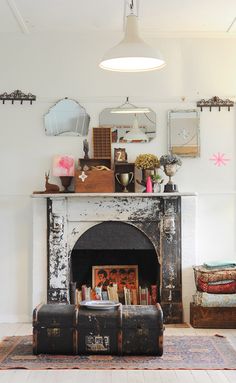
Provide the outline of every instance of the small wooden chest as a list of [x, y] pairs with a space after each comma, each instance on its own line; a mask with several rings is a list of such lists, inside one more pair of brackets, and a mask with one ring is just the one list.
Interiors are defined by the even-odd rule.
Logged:
[[195, 328], [236, 328], [236, 307], [206, 307], [193, 304], [195, 303], [190, 303], [190, 324]]
[[78, 343], [77, 336], [77, 322], [78, 310], [75, 305], [59, 304], [43, 304], [36, 307], [33, 312], [33, 353], [36, 354], [44, 353], [53, 354], [77, 354]]
[[78, 193], [112, 193], [115, 191], [115, 187], [114, 172], [111, 170], [97, 170], [79, 171], [77, 170], [75, 174], [75, 192]]

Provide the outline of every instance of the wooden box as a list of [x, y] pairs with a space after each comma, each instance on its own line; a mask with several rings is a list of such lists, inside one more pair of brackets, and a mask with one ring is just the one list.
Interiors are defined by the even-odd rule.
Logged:
[[236, 328], [236, 307], [206, 307], [193, 304], [195, 303], [190, 303], [190, 324], [195, 328]]
[[87, 166], [88, 170], [94, 170], [91, 168], [98, 166], [105, 166], [111, 169], [111, 159], [101, 158], [88, 158], [90, 159], [79, 158], [79, 162], [78, 160], [79, 165], [82, 169], [83, 171], [84, 166]]
[[111, 170], [90, 170], [86, 171], [76, 170], [75, 175], [75, 192], [78, 193], [112, 193], [115, 191], [114, 172]]
[[111, 158], [111, 128], [109, 127], [95, 127], [97, 128], [93, 128], [93, 146], [94, 158]]

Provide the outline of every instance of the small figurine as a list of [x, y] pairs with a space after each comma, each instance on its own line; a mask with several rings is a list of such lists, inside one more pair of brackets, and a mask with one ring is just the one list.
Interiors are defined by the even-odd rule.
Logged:
[[85, 154], [84, 155], [84, 159], [89, 159], [88, 153], [89, 151], [89, 144], [86, 138], [85, 140], [84, 138], [83, 143], [83, 150]]
[[49, 178], [49, 176], [50, 172], [48, 170], [48, 173], [45, 173], [45, 192], [52, 193], [52, 192], [54, 193], [58, 193], [60, 190], [59, 186], [55, 184], [52, 184], [48, 182]]

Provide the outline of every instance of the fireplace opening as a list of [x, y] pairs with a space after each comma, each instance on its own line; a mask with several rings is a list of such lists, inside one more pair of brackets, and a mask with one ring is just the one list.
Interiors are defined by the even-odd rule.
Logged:
[[83, 285], [94, 287], [93, 272], [93, 268], [101, 269], [105, 266], [111, 270], [115, 268], [119, 272], [123, 267], [127, 273], [133, 266], [137, 266], [138, 287], [151, 289], [151, 286], [157, 286], [157, 300], [160, 301], [160, 265], [158, 261], [157, 253], [151, 240], [138, 228], [133, 224], [129, 224], [122, 222], [107, 221], [96, 225], [90, 228], [79, 238], [74, 247], [71, 254], [70, 271], [71, 282], [76, 283], [76, 288], [80, 290]]
[[151, 285], [158, 284], [159, 280], [159, 268], [157, 264], [156, 255], [155, 251], [147, 250], [148, 251], [140, 250], [114, 250], [85, 250], [81, 251], [77, 250], [73, 250], [71, 260], [72, 282], [76, 282], [78, 289], [84, 284], [92, 287], [92, 267], [94, 266], [115, 265], [113, 266], [121, 265], [138, 265], [138, 274], [139, 286], [148, 287]]

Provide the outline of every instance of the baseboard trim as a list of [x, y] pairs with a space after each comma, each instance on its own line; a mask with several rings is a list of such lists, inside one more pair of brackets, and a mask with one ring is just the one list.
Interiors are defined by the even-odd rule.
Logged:
[[26, 315], [0, 315], [0, 323], [28, 323], [32, 321], [32, 318], [30, 316]]

